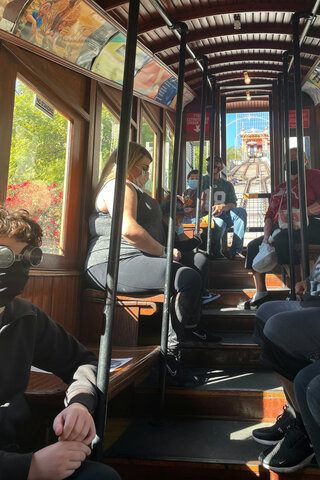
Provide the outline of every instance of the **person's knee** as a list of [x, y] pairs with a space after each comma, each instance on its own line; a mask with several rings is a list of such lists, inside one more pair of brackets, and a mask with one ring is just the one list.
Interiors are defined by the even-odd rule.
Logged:
[[269, 318], [266, 322], [263, 333], [271, 342], [278, 346], [281, 346], [281, 342], [286, 339], [288, 332], [288, 327], [287, 323], [283, 317], [283, 314], [276, 314]]
[[256, 315], [259, 319], [265, 323], [267, 322], [267, 320], [277, 313], [277, 306], [278, 302], [269, 301], [261, 305], [258, 309]]
[[320, 424], [320, 375], [318, 375], [312, 379], [309, 384], [304, 386], [305, 387], [306, 395], [307, 402], [310, 410], [317, 423]]
[[182, 291], [187, 290], [191, 288], [195, 290], [196, 292], [201, 290], [202, 280], [201, 275], [195, 270], [191, 268], [187, 267], [183, 267], [178, 270], [175, 279], [175, 287], [177, 291]]

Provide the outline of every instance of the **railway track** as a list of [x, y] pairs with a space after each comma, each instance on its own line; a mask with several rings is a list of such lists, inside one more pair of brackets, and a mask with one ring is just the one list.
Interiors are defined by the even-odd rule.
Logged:
[[234, 184], [235, 189], [238, 200], [238, 205], [246, 209], [248, 216], [248, 227], [262, 227], [264, 224], [264, 219], [265, 213], [268, 207], [268, 198], [243, 198], [243, 194], [249, 194], [270, 193], [271, 189], [270, 180], [270, 166], [266, 161], [260, 158], [254, 157], [233, 168], [228, 176], [228, 180]]

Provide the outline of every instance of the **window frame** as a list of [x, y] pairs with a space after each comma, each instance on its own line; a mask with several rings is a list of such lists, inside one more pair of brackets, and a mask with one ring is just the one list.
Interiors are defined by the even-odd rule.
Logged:
[[[5, 155], [0, 165], [0, 176], [2, 179], [0, 186], [1, 192], [0, 202], [4, 203], [6, 199], [11, 148], [12, 129], [15, 101], [15, 91], [16, 79], [18, 78], [30, 88], [46, 100], [57, 110], [68, 119], [70, 131], [68, 141], [68, 148], [69, 154], [67, 159], [66, 168], [64, 199], [64, 210], [63, 214], [65, 219], [63, 227], [64, 246], [63, 255], [44, 253], [42, 263], [36, 268], [42, 276], [44, 271], [78, 270], [79, 266], [80, 244], [79, 237], [81, 229], [81, 214], [83, 205], [83, 201], [81, 193], [83, 188], [83, 171], [86, 159], [86, 153], [85, 143], [87, 136], [87, 119], [82, 116], [60, 97], [26, 68], [22, 65], [18, 65], [10, 79], [12, 83], [10, 90], [11, 97], [9, 101], [10, 108], [9, 117], [10, 126], [7, 130], [9, 137], [6, 147]], [[75, 201], [80, 198], [80, 202]]]

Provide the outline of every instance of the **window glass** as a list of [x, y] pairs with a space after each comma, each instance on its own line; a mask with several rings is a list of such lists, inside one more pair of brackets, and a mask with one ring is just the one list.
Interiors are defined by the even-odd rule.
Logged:
[[166, 130], [165, 151], [163, 168], [162, 171], [162, 186], [165, 191], [169, 192], [171, 188], [172, 172], [173, 153], [174, 143], [174, 135], [171, 129], [167, 127]]
[[[187, 186], [187, 176], [190, 171], [194, 169], [198, 169], [199, 167], [200, 141], [187, 141], [186, 146], [186, 177], [185, 182]], [[203, 166], [203, 175], [206, 175], [206, 160], [210, 155], [210, 141], [206, 139], [204, 143]]]
[[119, 127], [119, 121], [107, 108], [104, 104], [102, 104], [101, 121], [100, 151], [99, 170], [99, 178], [100, 180], [101, 173], [111, 153], [118, 147]]
[[153, 159], [150, 165], [149, 170], [149, 177], [148, 181], [145, 185], [145, 191], [154, 197], [155, 193], [155, 173], [156, 169], [155, 167], [155, 163], [157, 159], [157, 137], [156, 133], [144, 117], [142, 117], [141, 144], [148, 150], [151, 155]]
[[38, 95], [17, 77], [16, 83], [14, 112], [9, 169], [6, 205], [10, 208], [25, 208], [41, 226], [43, 230], [43, 252], [54, 254], [63, 254], [63, 248], [64, 200], [66, 195], [65, 184], [67, 160], [69, 153], [70, 121], [44, 99]]

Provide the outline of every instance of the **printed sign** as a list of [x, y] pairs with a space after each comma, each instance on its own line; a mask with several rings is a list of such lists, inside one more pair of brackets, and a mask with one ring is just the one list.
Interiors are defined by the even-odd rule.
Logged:
[[[296, 128], [296, 111], [294, 110], [289, 110], [289, 128]], [[303, 109], [303, 128], [309, 128], [309, 110], [307, 109]]]
[[[201, 114], [199, 113], [188, 113], [186, 116], [186, 132], [189, 133], [200, 133], [201, 123]], [[210, 114], [206, 112], [205, 123], [205, 133], [209, 133], [210, 129]]]

